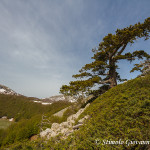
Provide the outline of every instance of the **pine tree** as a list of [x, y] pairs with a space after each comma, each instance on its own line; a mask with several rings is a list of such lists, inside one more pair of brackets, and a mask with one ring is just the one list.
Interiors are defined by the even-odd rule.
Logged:
[[136, 64], [134, 65], [135, 67], [129, 72], [140, 71], [142, 74], [139, 76], [144, 76], [149, 73], [150, 73], [150, 60], [148, 59], [143, 62], [140, 62], [140, 64]]
[[122, 29], [117, 29], [115, 34], [109, 34], [103, 38], [103, 41], [99, 44], [98, 48], [93, 49], [94, 56], [91, 58], [95, 60], [91, 63], [85, 65], [79, 72], [80, 73], [72, 76], [75, 78], [80, 78], [80, 80], [70, 82], [69, 85], [63, 85], [60, 90], [61, 93], [67, 95], [77, 95], [81, 93], [83, 94], [87, 94], [91, 93], [92, 89], [95, 86], [99, 88], [93, 92], [100, 94], [109, 89], [117, 85], [117, 81], [124, 81], [120, 77], [119, 73], [117, 72], [119, 60], [124, 59], [125, 59], [131, 62], [136, 59], [150, 58], [150, 55], [148, 54], [143, 50], [135, 50], [134, 52], [130, 52], [126, 53], [125, 52], [127, 45], [132, 44], [139, 38], [143, 38], [146, 40], [150, 39], [149, 38], [150, 24], [150, 18], [146, 18], [148, 19], [145, 19], [144, 23], [138, 23], [134, 25], [130, 25], [129, 27]]

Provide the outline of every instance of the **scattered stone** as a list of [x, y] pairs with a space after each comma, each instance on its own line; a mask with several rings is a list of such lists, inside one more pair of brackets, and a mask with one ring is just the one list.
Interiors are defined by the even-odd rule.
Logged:
[[47, 129], [43, 131], [40, 133], [40, 137], [45, 137], [53, 131], [49, 128], [47, 128]]
[[78, 129], [84, 124], [85, 120], [89, 119], [90, 117], [89, 115], [85, 116], [81, 119], [79, 120], [77, 125], [73, 126], [75, 122], [81, 114], [90, 104], [87, 104], [85, 108], [80, 109], [77, 113], [72, 115], [68, 117], [66, 122], [62, 122], [61, 124], [55, 123], [52, 124], [51, 128], [52, 129], [48, 128], [44, 131], [43, 130], [40, 134], [41, 137], [46, 137], [44, 138], [51, 139], [49, 138], [54, 137], [60, 134], [62, 134], [62, 138], [64, 138], [64, 139], [73, 132]]
[[2, 119], [7, 119], [7, 116], [3, 116]]
[[13, 122], [14, 120], [14, 118], [9, 119], [10, 122]]

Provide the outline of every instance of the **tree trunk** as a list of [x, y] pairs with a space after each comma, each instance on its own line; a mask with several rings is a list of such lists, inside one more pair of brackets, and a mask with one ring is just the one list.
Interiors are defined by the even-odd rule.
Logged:
[[110, 88], [111, 88], [117, 85], [116, 72], [115, 61], [113, 59], [109, 59], [110, 71], [109, 69], [110, 83]]

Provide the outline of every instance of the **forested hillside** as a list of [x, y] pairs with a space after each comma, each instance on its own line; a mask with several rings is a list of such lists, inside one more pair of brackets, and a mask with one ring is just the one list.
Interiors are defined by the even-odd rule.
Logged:
[[[49, 147], [51, 149], [71, 149], [69, 150], [78, 149], [109, 149], [107, 150], [116, 149], [142, 149], [140, 150], [148, 149], [149, 144], [137, 144], [133, 141], [149, 141], [150, 133], [150, 83], [150, 74], [145, 77], [140, 77], [135, 79], [119, 85], [111, 89], [104, 94], [97, 98], [84, 113], [80, 118], [88, 114], [92, 117], [89, 122], [88, 122], [76, 132], [66, 140], [64, 141], [55, 142], [55, 145], [50, 142]], [[120, 141], [118, 140], [124, 141], [124, 144], [109, 144], [109, 141]]]

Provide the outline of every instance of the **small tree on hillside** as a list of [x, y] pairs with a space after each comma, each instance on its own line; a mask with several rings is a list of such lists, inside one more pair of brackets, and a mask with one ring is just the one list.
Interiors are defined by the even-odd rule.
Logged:
[[81, 69], [79, 74], [73, 75], [74, 78], [80, 78], [80, 80], [75, 81], [71, 81], [69, 84], [71, 85], [63, 85], [60, 90], [61, 93], [67, 95], [76, 95], [80, 93], [84, 94], [85, 93], [89, 94], [90, 93], [91, 93], [92, 86], [93, 87], [97, 85], [98, 89], [94, 92], [100, 94], [107, 90], [108, 89], [113, 87], [117, 85], [117, 80], [121, 81], [124, 79], [121, 79], [119, 73], [117, 72], [119, 60], [124, 59], [125, 59], [132, 62], [134, 60], [138, 58], [139, 59], [143, 59], [143, 57], [148, 58], [150, 57], [149, 53], [148, 55], [144, 50], [137, 50], [133, 52], [124, 53], [126, 48], [128, 44], [133, 44], [135, 40], [143, 37], [146, 41], [149, 37], [150, 25], [150, 18], [148, 18], [143, 22], [145, 23], [138, 23], [134, 25], [130, 25], [129, 27], [122, 29], [117, 29], [116, 33], [114, 34], [109, 34], [103, 38], [103, 40], [99, 45], [97, 49], [93, 49], [94, 56], [91, 58], [95, 60], [91, 63], [87, 64]]

